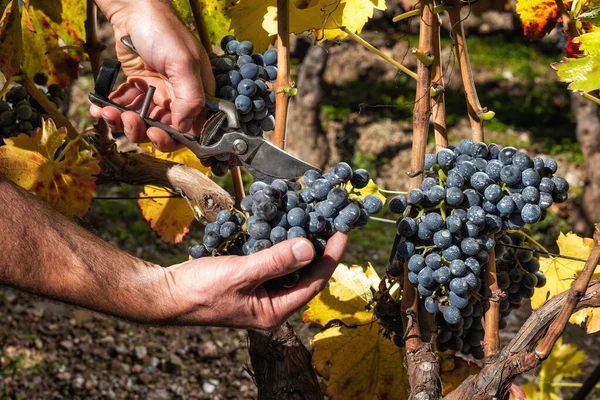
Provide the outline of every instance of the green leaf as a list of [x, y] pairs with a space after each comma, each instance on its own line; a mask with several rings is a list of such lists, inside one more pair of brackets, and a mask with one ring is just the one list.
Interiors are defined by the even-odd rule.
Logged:
[[576, 18], [578, 19], [596, 25], [600, 25], [600, 7], [583, 13]]
[[231, 19], [228, 10], [235, 4], [236, 0], [172, 0], [173, 5], [187, 25], [195, 28], [195, 23], [191, 3], [197, 4], [202, 11], [203, 19], [212, 43], [218, 45], [223, 37], [232, 33], [230, 29]]
[[569, 89], [574, 91], [578, 90], [586, 92], [596, 90], [600, 88], [600, 32], [593, 32], [579, 36], [573, 40], [580, 43], [580, 48], [585, 54], [578, 58], [563, 58], [562, 62], [551, 64], [556, 71], [560, 81], [566, 82], [570, 82]]

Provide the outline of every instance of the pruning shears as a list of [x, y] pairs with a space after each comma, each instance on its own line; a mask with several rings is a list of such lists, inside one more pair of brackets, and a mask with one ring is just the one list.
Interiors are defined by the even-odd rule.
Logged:
[[[139, 114], [144, 121], [147, 127], [157, 127], [168, 133], [173, 139], [189, 148], [198, 158], [203, 159], [228, 153], [233, 154], [246, 169], [256, 178], [262, 181], [269, 182], [275, 179], [294, 179], [300, 177], [307, 171], [316, 168], [284, 151], [262, 138], [249, 136], [241, 131], [236, 107], [233, 103], [206, 94], [206, 107], [210, 110], [217, 112], [206, 123], [200, 136], [198, 137], [189, 133], [180, 132], [167, 125], [148, 117], [147, 113], [155, 90], [154, 86], [149, 86], [141, 111], [130, 110], [110, 100], [109, 95], [112, 91], [121, 67], [119, 60], [105, 59], [100, 67], [93, 93], [89, 93], [89, 98], [92, 103], [100, 107], [111, 106], [123, 111], [133, 111]], [[133, 52], [139, 56], [129, 36], [121, 37], [121, 42]], [[217, 137], [218, 129], [223, 129], [224, 133]]]

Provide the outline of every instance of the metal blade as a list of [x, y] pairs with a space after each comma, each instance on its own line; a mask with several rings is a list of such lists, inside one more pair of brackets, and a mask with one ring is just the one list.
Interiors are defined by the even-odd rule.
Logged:
[[253, 138], [250, 152], [237, 156], [242, 163], [255, 178], [265, 181], [276, 179], [295, 179], [300, 177], [307, 171], [311, 169], [319, 170], [319, 169], [297, 158], [266, 141], [257, 138]]

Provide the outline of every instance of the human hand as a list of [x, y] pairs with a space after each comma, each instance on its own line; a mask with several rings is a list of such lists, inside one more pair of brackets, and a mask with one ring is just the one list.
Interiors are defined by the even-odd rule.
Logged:
[[[97, 0], [98, 4], [114, 27], [117, 56], [128, 79], [109, 97], [115, 102], [130, 109], [140, 109], [149, 85], [155, 86], [156, 89], [148, 116], [181, 131], [199, 135], [205, 118], [205, 93], [214, 94], [215, 84], [209, 58], [200, 43], [191, 33], [180, 19], [169, 1]], [[182, 147], [164, 131], [155, 127], [147, 129], [142, 119], [134, 112], [122, 113], [114, 107], [101, 108], [91, 104], [90, 113], [95, 118], [104, 118], [112, 131], [123, 131], [129, 139], [135, 142], [152, 142], [156, 148], [162, 151], [172, 151]], [[141, 58], [136, 55], [120, 42], [120, 38], [129, 34]]]
[[[329, 239], [324, 255], [313, 261], [316, 254], [313, 245], [306, 239], [297, 239], [285, 241], [270, 248], [248, 256], [224, 256], [213, 258], [203, 258], [176, 265], [165, 269], [164, 286], [169, 287], [170, 305], [166, 310], [169, 314], [161, 323], [184, 325], [207, 325], [272, 330], [279, 326], [323, 289], [340, 261], [347, 242], [347, 234], [337, 233]], [[266, 290], [263, 284], [267, 281], [293, 272], [304, 267], [300, 279], [295, 287], [288, 289]]]

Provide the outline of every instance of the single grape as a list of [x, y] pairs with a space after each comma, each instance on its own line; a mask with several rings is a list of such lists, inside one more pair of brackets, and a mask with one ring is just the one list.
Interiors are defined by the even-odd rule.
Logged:
[[363, 207], [365, 211], [369, 214], [373, 214], [377, 213], [381, 211], [383, 207], [383, 203], [379, 197], [375, 195], [367, 195], [364, 200]]
[[351, 183], [354, 188], [359, 189], [364, 188], [368, 184], [370, 180], [370, 176], [368, 172], [366, 170], [362, 169], [358, 169], [353, 172], [353, 173], [350, 180]]
[[444, 308], [443, 313], [444, 320], [449, 324], [455, 324], [459, 323], [462, 319], [462, 317], [459, 309], [453, 306], [448, 306]]

